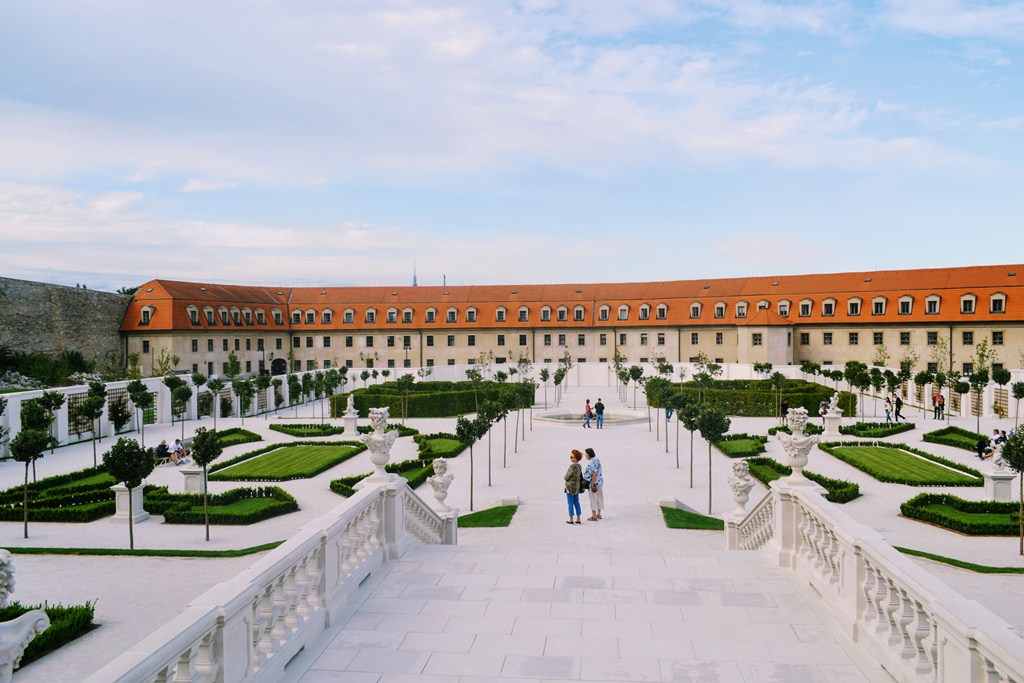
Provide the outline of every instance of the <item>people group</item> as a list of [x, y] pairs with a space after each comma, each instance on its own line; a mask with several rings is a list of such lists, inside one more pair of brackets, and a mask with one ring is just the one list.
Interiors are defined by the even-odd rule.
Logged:
[[933, 396], [933, 419], [944, 419], [945, 415], [945, 401], [944, 396], [940, 393], [935, 393]]
[[600, 396], [596, 403], [591, 406], [590, 399], [586, 399], [584, 411], [583, 424], [583, 428], [591, 428], [591, 422], [593, 418], [596, 422], [596, 429], [603, 429], [603, 424], [605, 407]]
[[174, 439], [173, 443], [168, 445], [166, 440], [161, 440], [160, 444], [156, 447], [156, 457], [158, 463], [165, 459], [169, 459], [174, 465], [190, 464], [191, 460], [188, 456], [188, 452], [184, 447], [180, 439]]
[[604, 482], [602, 466], [593, 448], [585, 448], [587, 464], [585, 468], [580, 464], [585, 455], [578, 450], [572, 450], [570, 454], [570, 465], [564, 476], [564, 483], [568, 509], [568, 520], [566, 524], [582, 524], [580, 497], [581, 492], [586, 490], [588, 494], [591, 514], [587, 521], [598, 521], [602, 519], [602, 512], [604, 508]]
[[998, 454], [1002, 450], [1002, 445], [1008, 438], [1005, 430], [993, 429], [993, 433], [990, 437], [979, 439], [976, 445], [976, 451], [978, 459], [985, 460], [991, 458]]

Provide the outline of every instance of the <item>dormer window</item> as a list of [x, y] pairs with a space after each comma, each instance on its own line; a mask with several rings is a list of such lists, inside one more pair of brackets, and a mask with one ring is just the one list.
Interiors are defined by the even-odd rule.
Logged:
[[449, 308], [447, 311], [447, 315], [446, 319], [447, 323], [453, 323], [457, 322], [457, 309], [453, 308]]
[[714, 316], [717, 320], [725, 317], [726, 305], [724, 302], [719, 302], [715, 304], [714, 311]]
[[778, 312], [779, 316], [785, 318], [789, 316], [790, 312], [790, 308], [791, 302], [788, 300], [780, 300], [778, 303]]
[[745, 318], [747, 315], [748, 304], [746, 301], [742, 301], [736, 303], [736, 318]]
[[428, 308], [425, 313], [425, 319], [426, 323], [435, 323], [436, 319], [436, 309], [432, 308]]
[[376, 319], [376, 310], [372, 308], [367, 310], [365, 313], [365, 323], [375, 323]]
[[354, 321], [354, 309], [346, 309], [343, 313], [343, 324], [352, 324]]
[[333, 316], [333, 312], [330, 310], [324, 310], [321, 315], [321, 323], [325, 325], [331, 324]]
[[315, 324], [316, 312], [313, 310], [308, 310], [305, 315], [305, 324], [310, 325]]
[[848, 301], [848, 316], [859, 316], [861, 313], [861, 308], [862, 300], [859, 298], [853, 298]]
[[275, 324], [279, 325], [283, 324], [283, 319], [282, 312], [278, 309], [272, 309], [272, 314]]
[[229, 313], [227, 309], [222, 307], [222, 308], [218, 309], [219, 316], [222, 324], [225, 325], [229, 325], [230, 323]]
[[150, 324], [152, 313], [155, 309], [154, 307], [150, 306], [146, 306], [142, 308], [141, 313], [140, 325], [146, 326]]
[[199, 313], [198, 309], [194, 306], [188, 306], [186, 308], [190, 322], [194, 326], [199, 324]]
[[974, 314], [976, 309], [976, 296], [972, 294], [968, 294], [961, 297], [961, 314]]
[[649, 320], [650, 308], [648, 305], [645, 304], [640, 306], [639, 311], [639, 319], [644, 321]]
[[690, 319], [696, 319], [700, 318], [702, 305], [699, 303], [693, 303], [690, 307]]
[[467, 322], [471, 323], [475, 323], [477, 320], [477, 312], [475, 308], [469, 308], [466, 312], [466, 318]]
[[606, 305], [602, 305], [598, 311], [598, 319], [601, 321], [608, 321], [610, 314], [610, 307]]
[[621, 305], [618, 309], [618, 320], [623, 321], [628, 320], [629, 312], [629, 305]]
[[940, 303], [941, 299], [939, 295], [931, 295], [925, 298], [925, 315], [937, 315], [940, 311]]
[[667, 304], [659, 304], [656, 309], [656, 316], [657, 320], [667, 320]]
[[574, 306], [574, 321], [579, 322], [584, 321], [585, 315], [585, 310], [583, 306]]
[[813, 301], [809, 299], [804, 299], [799, 304], [799, 317], [809, 317], [811, 314], [813, 305]]
[[528, 307], [519, 307], [518, 314], [518, 318], [519, 322], [527, 322], [529, 317], [529, 311]]
[[251, 310], [245, 309], [244, 308], [243, 313], [246, 325], [252, 325], [252, 315]]
[[[762, 299], [758, 301], [756, 306], [757, 310], [769, 310], [771, 306], [770, 305], [770, 301]], [[784, 303], [786, 303], [788, 308], [788, 301]]]
[[233, 321], [235, 325], [241, 325], [241, 312], [237, 309], [232, 309], [231, 313]]
[[300, 311], [293, 311], [292, 316], [292, 324], [301, 324], [301, 316], [302, 315]]
[[563, 322], [567, 321], [568, 317], [568, 309], [564, 306], [560, 306], [557, 310], [557, 319], [559, 322]]
[[909, 315], [912, 313], [913, 297], [907, 295], [899, 297], [898, 304], [898, 311], [899, 315]]
[[887, 299], [884, 297], [877, 297], [872, 300], [872, 315], [876, 316], [880, 316], [885, 315]]
[[207, 325], [215, 325], [216, 321], [215, 314], [213, 309], [209, 307], [205, 307], [203, 310]]
[[541, 322], [547, 322], [551, 320], [551, 311], [550, 307], [544, 306], [541, 310]]
[[1006, 312], [1006, 295], [1003, 293], [997, 293], [990, 296], [990, 313], [997, 314], [1002, 314]]
[[392, 308], [387, 310], [386, 317], [387, 315], [387, 324], [393, 324], [397, 323], [398, 312], [397, 309]]
[[266, 324], [265, 313], [262, 309], [257, 309], [256, 314], [256, 318], [257, 324], [262, 325]]
[[835, 299], [825, 299], [822, 303], [822, 317], [833, 317], [835, 314], [835, 307], [836, 303]]
[[495, 316], [496, 322], [502, 323], [506, 322], [506, 309], [503, 307], [498, 307], [495, 312]]
[[411, 324], [413, 320], [413, 309], [407, 308], [403, 310], [402, 322], [405, 324]]

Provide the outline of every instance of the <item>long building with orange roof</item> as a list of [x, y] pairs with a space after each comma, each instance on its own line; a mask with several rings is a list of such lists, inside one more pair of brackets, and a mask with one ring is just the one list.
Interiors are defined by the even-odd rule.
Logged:
[[179, 368], [220, 374], [231, 351], [239, 358], [244, 374], [287, 372], [341, 366], [391, 368], [515, 362], [553, 363], [568, 355], [575, 362], [611, 362], [617, 355], [629, 362], [694, 360], [700, 353], [717, 362], [842, 364], [849, 360], [890, 365], [913, 358], [916, 367], [970, 373], [980, 348], [994, 352], [992, 363], [1010, 368], [1024, 366], [1024, 265], [1001, 265], [952, 268], [632, 283], [460, 286], [330, 287], [243, 286], [152, 280], [135, 292], [121, 325], [129, 354], [137, 353], [145, 371], [163, 351], [180, 358]]

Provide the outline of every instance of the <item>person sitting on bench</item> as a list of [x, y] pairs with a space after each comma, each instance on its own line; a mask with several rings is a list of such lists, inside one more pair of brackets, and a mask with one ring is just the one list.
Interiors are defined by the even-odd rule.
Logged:
[[169, 446], [169, 453], [171, 460], [175, 465], [187, 464], [191, 461], [188, 458], [188, 453], [184, 448], [180, 439], [175, 439], [174, 443]]
[[171, 458], [166, 440], [162, 440], [155, 450], [156, 464], [159, 465], [164, 463]]

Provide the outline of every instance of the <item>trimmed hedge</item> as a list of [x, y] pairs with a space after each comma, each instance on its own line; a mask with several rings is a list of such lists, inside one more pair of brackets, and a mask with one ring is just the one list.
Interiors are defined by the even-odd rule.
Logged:
[[[407, 398], [408, 406], [407, 417], [451, 417], [476, 412], [480, 403], [497, 398], [502, 394], [512, 394], [517, 397], [517, 404], [524, 409], [533, 405], [535, 388], [531, 385], [525, 388], [520, 382], [499, 383], [495, 382], [484, 382], [474, 391], [473, 384], [467, 381], [459, 382], [429, 381], [415, 383]], [[403, 397], [396, 382], [392, 381], [359, 389], [352, 392], [355, 407], [360, 416], [366, 417], [370, 407], [389, 407], [391, 416], [402, 416]], [[349, 393], [331, 396], [331, 417], [341, 417], [346, 409]]]
[[421, 459], [431, 459], [440, 457], [447, 458], [455, 457], [467, 448], [466, 444], [461, 443], [454, 434], [446, 433], [435, 433], [427, 435], [417, 435], [413, 437], [418, 449]]
[[753, 456], [765, 452], [765, 443], [768, 437], [756, 435], [749, 435], [744, 433], [726, 434], [721, 440], [714, 443], [715, 447], [719, 449], [722, 453], [731, 458], [740, 458]]
[[[109, 488], [117, 482], [101, 466], [46, 478], [29, 484], [29, 520], [40, 522], [90, 522], [115, 513], [115, 494]], [[16, 486], [0, 492], [0, 521], [21, 521], [24, 515], [22, 486]]]
[[241, 444], [262, 441], [262, 437], [258, 434], [240, 427], [236, 427], [217, 431], [218, 439], [222, 447], [228, 447]]
[[839, 431], [841, 434], [867, 438], [882, 438], [915, 429], [917, 425], [908, 422], [898, 423], [862, 422], [858, 422], [852, 425], [840, 426]]
[[330, 446], [334, 445], [341, 446], [365, 446], [362, 442], [350, 441], [296, 441], [294, 442], [269, 444], [265, 446], [242, 454], [224, 461], [220, 461], [208, 467], [208, 473], [212, 473], [238, 463], [269, 452], [275, 450], [287, 447], [306, 445], [313, 446]]
[[[72, 492], [66, 486], [74, 484], [95, 475], [106, 474], [106, 467], [100, 466], [88, 468], [65, 474], [48, 477], [28, 484], [28, 488], [30, 495], [30, 506], [32, 493], [60, 487], [64, 488], [63, 493]], [[0, 503], [6, 502], [10, 498], [16, 498], [20, 504], [23, 493], [23, 485], [18, 485], [0, 492]], [[99, 487], [96, 485], [90, 485], [82, 488], [87, 491]], [[113, 480], [111, 476], [110, 483], [105, 485], [113, 485]]]
[[[969, 501], [947, 494], [923, 493], [901, 504], [900, 509], [903, 516], [943, 527], [966, 535], [997, 536], [1017, 536], [1019, 532], [1019, 522], [1015, 515], [1019, 509], [1019, 502]], [[972, 515], [1005, 516], [1005, 521], [997, 519], [970, 519]], [[954, 513], [947, 510], [936, 510], [932, 506], [945, 506], [953, 509]]]
[[[827, 492], [825, 498], [831, 502], [841, 504], [856, 499], [860, 494], [858, 484], [844, 480], [833, 479], [804, 469], [803, 473], [806, 478], [822, 486]], [[751, 475], [767, 486], [772, 481], [792, 474], [792, 468], [784, 465], [769, 457], [756, 457], [747, 459]]]
[[[777, 417], [777, 394], [768, 380], [715, 380], [704, 393], [707, 402], [723, 410], [729, 415], [751, 417]], [[781, 392], [781, 398], [789, 399], [790, 408], [805, 407], [810, 415], [817, 415], [821, 401], [831, 399], [835, 391], [829, 387], [800, 380], [789, 380], [785, 389]], [[673, 383], [674, 389], [690, 396], [697, 401], [702, 392], [695, 382]], [[857, 396], [848, 392], [840, 392], [840, 406], [849, 413], [850, 406], [856, 406]]]
[[23, 667], [94, 629], [94, 603], [88, 603], [66, 607], [60, 604], [48, 606], [44, 605], [24, 605], [15, 601], [0, 609], [0, 622], [9, 621], [35, 609], [44, 609], [50, 621], [50, 627], [35, 637], [27, 646], [22, 657], [20, 665]]
[[[410, 488], [414, 489], [423, 484], [432, 473], [433, 458], [429, 459], [414, 459], [386, 465], [384, 471], [404, 475], [409, 474], [406, 478]], [[355, 493], [354, 485], [365, 478], [371, 476], [371, 472], [337, 479], [330, 482], [331, 491], [348, 498]]]
[[327, 424], [281, 424], [273, 423], [268, 426], [271, 430], [291, 436], [309, 438], [314, 437], [338, 435], [344, 433], [344, 427]]
[[[984, 435], [954, 426], [950, 426], [924, 434], [922, 438], [926, 442], [940, 444], [972, 451], [976, 450], [976, 444], [983, 438], [988, 439]], [[949, 437], [962, 437], [960, 438], [951, 438]]]
[[[842, 461], [863, 471], [882, 482], [919, 486], [923, 485], [942, 486], [984, 486], [984, 479], [979, 471], [956, 462], [909, 446], [903, 443], [852, 441], [818, 443], [818, 448]], [[834, 450], [839, 447], [863, 447], [870, 446], [906, 451], [938, 464], [951, 468], [974, 478], [973, 482], [956, 483], [942, 482], [909, 481], [884, 471], [879, 471], [864, 467], [862, 463], [849, 458]]]
[[[224, 493], [209, 496], [209, 520], [211, 524], [230, 525], [246, 525], [299, 510], [297, 502], [294, 497], [279, 487], [235, 488]], [[203, 499], [202, 494], [169, 494], [167, 487], [146, 487], [144, 500], [146, 509], [153, 514], [163, 515], [165, 524], [204, 524]], [[276, 504], [242, 514], [215, 509], [247, 499], [272, 499]]]
[[[385, 431], [397, 430], [400, 437], [414, 436], [419, 434], [418, 430], [399, 423], [389, 423], [386, 427]], [[373, 427], [370, 425], [366, 425], [357, 427], [358, 434], [369, 434], [373, 432]]]
[[[808, 422], [805, 427], [804, 433], [807, 435], [818, 435], [823, 434], [825, 427]], [[791, 435], [792, 433], [791, 429], [787, 426], [783, 425], [778, 425], [768, 429], [768, 436], [774, 436], [780, 432]]]

